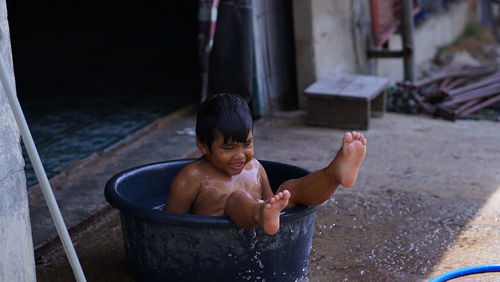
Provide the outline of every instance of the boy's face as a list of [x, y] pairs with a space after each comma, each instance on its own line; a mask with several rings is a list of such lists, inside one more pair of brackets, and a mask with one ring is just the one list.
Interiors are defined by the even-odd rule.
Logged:
[[222, 136], [219, 136], [211, 145], [211, 152], [205, 145], [198, 142], [198, 146], [212, 166], [231, 176], [237, 175], [242, 172], [247, 163], [251, 161], [254, 155], [253, 136], [252, 131], [250, 131], [246, 140], [246, 142], [240, 143], [241, 142], [236, 142], [229, 144], [224, 144], [224, 140]]

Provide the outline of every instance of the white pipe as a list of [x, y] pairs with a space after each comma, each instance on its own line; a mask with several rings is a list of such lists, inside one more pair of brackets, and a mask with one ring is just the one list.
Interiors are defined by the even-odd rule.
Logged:
[[8, 74], [9, 73], [1, 55], [0, 57], [0, 78], [13, 113], [21, 133], [22, 139], [24, 143], [42, 191], [63, 246], [72, 268], [76, 279], [79, 282], [85, 282], [86, 280], [68, 232], [44, 169], [29, 129], [13, 85]]

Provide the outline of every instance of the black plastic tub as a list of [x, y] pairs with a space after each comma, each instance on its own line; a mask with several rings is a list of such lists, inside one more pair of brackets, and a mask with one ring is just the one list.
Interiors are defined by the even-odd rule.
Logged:
[[[316, 210], [315, 206], [300, 206], [284, 211], [281, 215], [281, 226], [279, 232], [271, 237], [258, 228], [250, 230], [240, 229], [225, 217], [182, 215], [163, 212], [161, 209], [168, 195], [170, 183], [179, 170], [193, 160], [175, 160], [133, 168], [118, 174], [109, 180], [105, 189], [106, 200], [120, 211], [123, 236], [129, 269], [134, 278], [141, 281], [294, 281], [306, 275], [308, 259], [310, 253]], [[261, 161], [267, 172], [273, 191], [283, 182], [289, 179], [302, 177], [310, 172], [301, 168], [276, 162]]]

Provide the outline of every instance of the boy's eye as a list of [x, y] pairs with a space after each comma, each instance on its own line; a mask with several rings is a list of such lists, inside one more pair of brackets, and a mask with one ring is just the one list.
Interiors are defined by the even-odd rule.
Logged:
[[250, 147], [253, 143], [253, 139], [248, 139], [244, 144], [245, 147]]
[[223, 146], [223, 150], [232, 150], [233, 148], [233, 146]]

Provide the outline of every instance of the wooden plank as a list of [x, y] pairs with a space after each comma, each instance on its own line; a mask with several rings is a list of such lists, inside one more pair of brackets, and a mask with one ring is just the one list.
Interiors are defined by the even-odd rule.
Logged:
[[313, 97], [309, 97], [308, 101], [307, 122], [313, 125], [325, 126], [337, 128], [366, 130], [369, 126], [370, 112], [370, 101], [358, 101], [346, 99], [330, 99], [326, 100], [321, 98]]
[[367, 100], [371, 100], [382, 91], [383, 91], [389, 80], [383, 77], [359, 75], [339, 74], [329, 74], [314, 83], [305, 90], [305, 94], [308, 96], [320, 96], [326, 98], [333, 97]]
[[355, 80], [354, 80], [345, 88], [337, 96], [355, 97], [364, 98], [370, 100], [374, 98], [377, 95], [384, 89], [388, 82], [387, 78], [372, 76], [356, 76]]
[[325, 95], [331, 95], [336, 96], [355, 79], [355, 76], [350, 75], [346, 74], [328, 74], [322, 78], [314, 83], [305, 90], [305, 94], [310, 95], [318, 94]]

